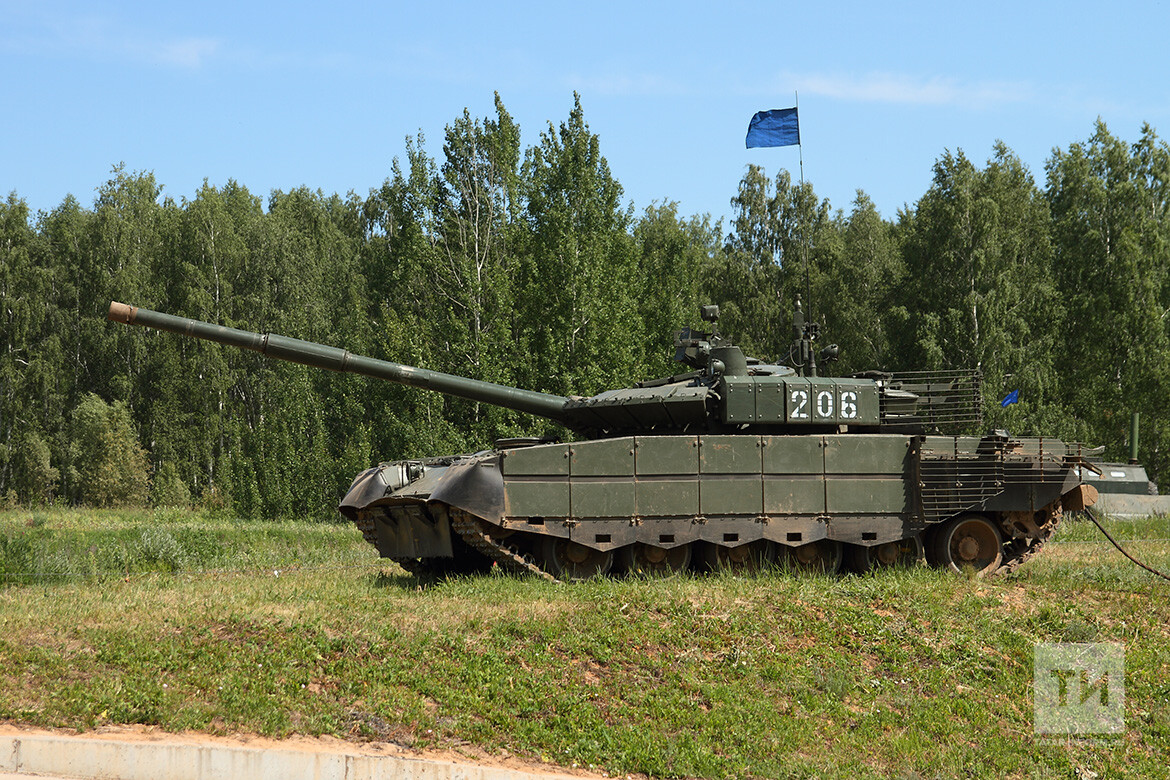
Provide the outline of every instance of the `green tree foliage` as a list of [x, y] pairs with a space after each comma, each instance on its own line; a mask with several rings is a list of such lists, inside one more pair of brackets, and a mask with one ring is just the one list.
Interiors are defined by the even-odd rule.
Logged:
[[[364, 267], [371, 286], [371, 315], [377, 324], [373, 355], [397, 362], [438, 368], [429, 329], [434, 315], [427, 270], [438, 266], [438, 228], [435, 217], [439, 196], [440, 177], [436, 163], [425, 154], [425, 139], [421, 136], [406, 140], [407, 169], [395, 158], [390, 178], [364, 202], [364, 219], [371, 239], [364, 255]], [[449, 444], [457, 451], [464, 442], [453, 425], [443, 416], [445, 399], [411, 388], [384, 384], [370, 389], [379, 414], [376, 446], [380, 452], [394, 452], [416, 457], [424, 455], [429, 444]]]
[[[366, 217], [375, 236], [368, 273], [374, 284], [386, 358], [496, 383], [513, 383], [515, 362], [512, 338], [517, 258], [512, 247], [517, 230], [519, 130], [497, 95], [494, 119], [473, 120], [467, 112], [446, 129], [442, 166], [425, 155], [422, 138], [407, 141], [407, 171], [395, 161], [392, 177], [366, 203]], [[427, 446], [458, 449], [507, 434], [515, 424], [515, 414], [469, 400], [446, 398], [415, 389], [386, 386], [378, 391], [390, 413], [384, 427], [387, 444], [424, 454]], [[425, 434], [412, 421], [422, 419], [432, 422]]]
[[185, 508], [191, 506], [191, 493], [174, 464], [166, 461], [155, 474], [151, 482], [151, 502], [155, 507], [176, 508]]
[[111, 334], [103, 318], [108, 301], [116, 295], [149, 304], [162, 300], [159, 275], [153, 272], [156, 264], [171, 250], [168, 244], [173, 234], [179, 211], [170, 200], [160, 203], [162, 188], [151, 173], [129, 174], [120, 166], [114, 168], [113, 178], [100, 188], [84, 249], [79, 255], [78, 284], [72, 305], [79, 338], [78, 350], [83, 374], [78, 380], [100, 394], [133, 404], [137, 402], [136, 391], [146, 388], [138, 376], [151, 362], [145, 341], [128, 332]]
[[48, 445], [39, 435], [27, 430], [21, 437], [12, 453], [14, 463], [13, 488], [17, 496], [25, 496], [29, 504], [52, 503], [60, 476], [60, 471], [52, 465], [51, 453]]
[[[1017, 157], [1001, 144], [982, 168], [957, 151], [939, 157], [929, 191], [891, 222], [860, 192], [847, 210], [835, 210], [806, 183], [749, 165], [733, 198], [728, 228], [703, 216], [683, 216], [675, 203], [652, 204], [635, 217], [577, 98], [564, 122], [548, 125], [530, 148], [498, 95], [489, 117], [459, 116], [444, 130], [440, 157], [429, 157], [422, 137], [410, 139], [383, 184], [364, 197], [328, 195], [304, 187], [259, 198], [237, 182], [201, 186], [190, 199], [168, 199], [152, 174], [115, 167], [90, 208], [69, 197], [50, 212], [33, 215], [15, 193], [0, 203], [0, 494], [6, 501], [185, 504], [193, 500], [253, 517], [329, 516], [354, 475], [378, 461], [481, 449], [502, 436], [545, 433], [552, 424], [480, 403], [274, 361], [207, 343], [105, 322], [111, 298], [231, 327], [281, 333], [403, 363], [534, 390], [583, 395], [676, 371], [670, 337], [682, 325], [698, 326], [698, 304], [721, 304], [720, 328], [762, 359], [783, 359], [789, 351], [796, 300], [842, 350], [841, 362], [821, 369], [836, 375], [855, 371], [982, 367], [987, 382], [987, 424], [1108, 444], [1120, 458], [1130, 411], [1143, 411], [1143, 458], [1156, 478], [1170, 471], [1170, 423], [1160, 412], [1170, 374], [1170, 151], [1149, 126], [1129, 145], [1098, 125], [1089, 140], [1052, 153], [1043, 192]], [[996, 400], [1017, 388], [1022, 402], [1002, 410]]]
[[723, 237], [720, 224], [712, 225], [709, 216], [680, 218], [677, 203], [670, 203], [649, 206], [632, 230], [638, 254], [638, 274], [632, 283], [638, 320], [641, 324], [644, 371], [647, 375], [667, 375], [677, 373], [677, 364], [673, 363], [672, 333], [685, 324], [693, 322], [701, 305], [706, 302], [704, 288], [705, 274], [722, 252]]
[[15, 488], [13, 483], [22, 428], [28, 427], [29, 406], [34, 396], [29, 391], [29, 371], [37, 357], [33, 354], [41, 334], [38, 320], [44, 307], [38, 297], [47, 286], [42, 282], [47, 270], [35, 264], [34, 257], [37, 236], [28, 223], [29, 216], [26, 204], [13, 194], [0, 207], [0, 316], [3, 326], [0, 330], [0, 432], [0, 496]]
[[899, 227], [903, 239], [902, 252], [906, 266], [905, 298], [894, 314], [904, 320], [896, 341], [901, 368], [982, 368], [987, 388], [988, 413], [996, 414], [1000, 407], [995, 403], [1007, 389], [1021, 389], [1021, 400], [1013, 421], [1026, 426], [1026, 416], [1044, 408], [1037, 402], [1050, 402], [1057, 383], [1053, 360], [1061, 316], [1053, 278], [1048, 205], [1026, 168], [1004, 145], [998, 144], [993, 158], [980, 170], [962, 154], [947, 153], [935, 164], [933, 185], [914, 210], [903, 213]]
[[[160, 306], [169, 311], [181, 311], [192, 318], [251, 328], [257, 324], [251, 319], [265, 294], [265, 287], [250, 276], [254, 253], [263, 245], [264, 216], [259, 199], [231, 180], [220, 190], [205, 183], [190, 202], [185, 200], [177, 224], [173, 250], [158, 258], [157, 271], [163, 291]], [[237, 421], [239, 398], [234, 395], [247, 365], [255, 365], [255, 359], [199, 341], [187, 340], [173, 344], [154, 341], [148, 386], [156, 390], [145, 403], [143, 426], [157, 468], [174, 469], [196, 495], [214, 483]]]
[[108, 404], [91, 392], [84, 397], [72, 415], [72, 434], [73, 448], [70, 469], [74, 474], [73, 483], [79, 486], [79, 497], [84, 502], [97, 507], [140, 506], [147, 502], [150, 486], [148, 456], [140, 444], [127, 405], [120, 401]]
[[[513, 335], [518, 258], [513, 248], [520, 226], [518, 221], [520, 132], [497, 94], [495, 118], [473, 120], [467, 111], [446, 129], [441, 167], [424, 156], [421, 140], [408, 146], [409, 176], [395, 166], [394, 176], [382, 190], [387, 202], [402, 204], [382, 217], [392, 256], [402, 259], [388, 289], [394, 310], [409, 313], [423, 331], [423, 342], [435, 348], [418, 357], [430, 368], [497, 383], [510, 383], [515, 379]], [[452, 439], [488, 440], [504, 434], [515, 422], [515, 414], [468, 399], [421, 398], [420, 390], [395, 394], [425, 412], [433, 403], [453, 424]], [[391, 358], [405, 361], [407, 352]]]
[[836, 369], [843, 373], [892, 367], [897, 356], [891, 344], [899, 323], [894, 314], [896, 300], [905, 280], [905, 264], [897, 246], [892, 225], [881, 218], [869, 197], [859, 191], [847, 218], [838, 215], [835, 226], [841, 238], [833, 244], [835, 251], [827, 254], [820, 310], [824, 312], [828, 337], [841, 347], [841, 365]]
[[723, 329], [735, 335], [749, 350], [771, 359], [785, 359], [793, 339], [792, 317], [798, 302], [807, 320], [824, 324], [835, 340], [847, 332], [837, 326], [837, 296], [851, 294], [828, 286], [834, 274], [841, 272], [842, 218], [833, 216], [828, 201], [818, 198], [810, 182], [793, 183], [789, 172], [781, 171], [772, 182], [754, 164], [748, 168], [731, 203], [734, 210], [730, 231], [722, 258], [715, 262], [708, 278], [708, 296], [722, 303]]
[[621, 206], [622, 190], [600, 150], [600, 139], [588, 126], [577, 94], [568, 120], [555, 127], [550, 123], [537, 146], [530, 149], [523, 167], [526, 183], [528, 239], [520, 274], [519, 320], [515, 338], [528, 364], [520, 375], [529, 387], [561, 394], [590, 395], [629, 377], [637, 368], [635, 340], [640, 335], [630, 280], [636, 277], [636, 250], [628, 229], [633, 218], [629, 209]]
[[[441, 369], [496, 383], [511, 383], [515, 378], [512, 332], [517, 290], [514, 285], [519, 263], [513, 245], [518, 237], [520, 131], [496, 94], [496, 118], [473, 121], [467, 112], [446, 130], [443, 162], [436, 188], [438, 195], [437, 261], [429, 270], [429, 323], [445, 349], [439, 360]], [[515, 415], [479, 402], [453, 399], [448, 401], [449, 411], [474, 435], [498, 436]]]
[[1048, 199], [1051, 205], [1057, 279], [1066, 308], [1062, 348], [1055, 357], [1064, 380], [1060, 394], [1082, 424], [1078, 432], [1088, 440], [1107, 443], [1115, 457], [1122, 456], [1130, 411], [1145, 412], [1144, 458], [1155, 473], [1164, 473], [1170, 464], [1170, 433], [1163, 409], [1170, 390], [1170, 340], [1167, 313], [1170, 309], [1170, 224], [1167, 219], [1167, 197], [1170, 190], [1170, 149], [1146, 126], [1139, 141], [1131, 146], [1112, 135], [1100, 121], [1088, 141], [1054, 153], [1048, 165]]
[[710, 264], [705, 286], [712, 300], [721, 306], [722, 328], [731, 333], [752, 353], [777, 359], [786, 352], [791, 336], [791, 314], [800, 291], [807, 250], [807, 225], [798, 223], [790, 174], [786, 170], [777, 175], [773, 194], [772, 183], [758, 166], [750, 165], [740, 183], [738, 193], [731, 201], [734, 212], [725, 251]]

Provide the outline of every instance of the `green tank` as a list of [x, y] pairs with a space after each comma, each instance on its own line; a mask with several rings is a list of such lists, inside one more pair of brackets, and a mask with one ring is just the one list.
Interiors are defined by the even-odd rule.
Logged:
[[981, 423], [981, 394], [977, 372], [864, 373], [848, 377], [820, 377], [817, 364], [836, 359], [836, 347], [816, 350], [817, 325], [805, 322], [797, 304], [792, 349], [781, 365], [753, 359], [717, 331], [718, 308], [702, 307], [709, 330], [683, 328], [675, 334], [676, 359], [685, 371], [582, 399], [528, 391], [350, 354], [347, 350], [280, 336], [227, 328], [113, 302], [108, 319], [179, 333], [334, 371], [356, 373], [518, 410], [555, 421], [573, 432], [572, 440], [510, 439], [478, 453], [385, 462], [358, 475], [338, 508], [382, 555], [416, 573], [484, 570], [495, 564], [560, 580], [577, 580], [618, 571], [655, 576], [700, 567], [754, 568], [774, 562], [794, 569], [834, 572], [844, 565], [859, 571], [926, 560], [937, 567], [983, 574], [1012, 571], [1042, 548], [1066, 511], [1092, 505], [1096, 491], [1081, 482], [1081, 448], [1051, 438], [1017, 438], [999, 430], [982, 436], [957, 434]]

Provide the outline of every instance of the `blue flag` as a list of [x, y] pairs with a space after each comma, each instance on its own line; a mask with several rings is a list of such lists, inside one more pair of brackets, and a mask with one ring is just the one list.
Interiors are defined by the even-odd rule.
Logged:
[[795, 107], [757, 112], [750, 121], [746, 141], [746, 148], [787, 146], [800, 144], [798, 109]]
[[1018, 403], [1019, 395], [1019, 390], [1017, 389], [1010, 392], [1001, 402], [1001, 407], [1005, 408], [1012, 404]]

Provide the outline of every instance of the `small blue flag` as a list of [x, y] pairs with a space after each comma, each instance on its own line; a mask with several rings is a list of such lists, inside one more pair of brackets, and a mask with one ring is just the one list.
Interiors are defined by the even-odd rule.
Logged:
[[1001, 402], [1001, 407], [1005, 408], [1012, 404], [1018, 403], [1019, 395], [1019, 390], [1017, 389], [1009, 393]]
[[750, 121], [746, 141], [746, 148], [800, 145], [798, 109], [795, 107], [757, 112]]

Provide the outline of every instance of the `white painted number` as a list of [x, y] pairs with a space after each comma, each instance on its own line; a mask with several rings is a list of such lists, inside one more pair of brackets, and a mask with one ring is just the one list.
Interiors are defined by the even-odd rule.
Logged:
[[793, 419], [809, 419], [809, 413], [807, 408], [808, 402], [808, 395], [807, 391], [801, 390], [794, 390], [791, 395], [791, 402], [793, 405], [793, 410], [790, 416]]
[[[817, 420], [833, 420], [836, 410], [841, 420], [854, 420], [859, 418], [859, 395], [857, 391], [841, 390], [837, 395], [831, 390], [822, 390], [816, 393], [815, 402], [815, 411]], [[790, 397], [790, 420], [810, 420], [810, 392], [806, 390], [792, 390]]]
[[817, 413], [820, 418], [831, 418], [833, 415], [833, 392], [825, 390], [818, 393], [817, 398]]
[[841, 393], [841, 417], [850, 419], [858, 417], [857, 397], [857, 393], [853, 391], [845, 391]]

